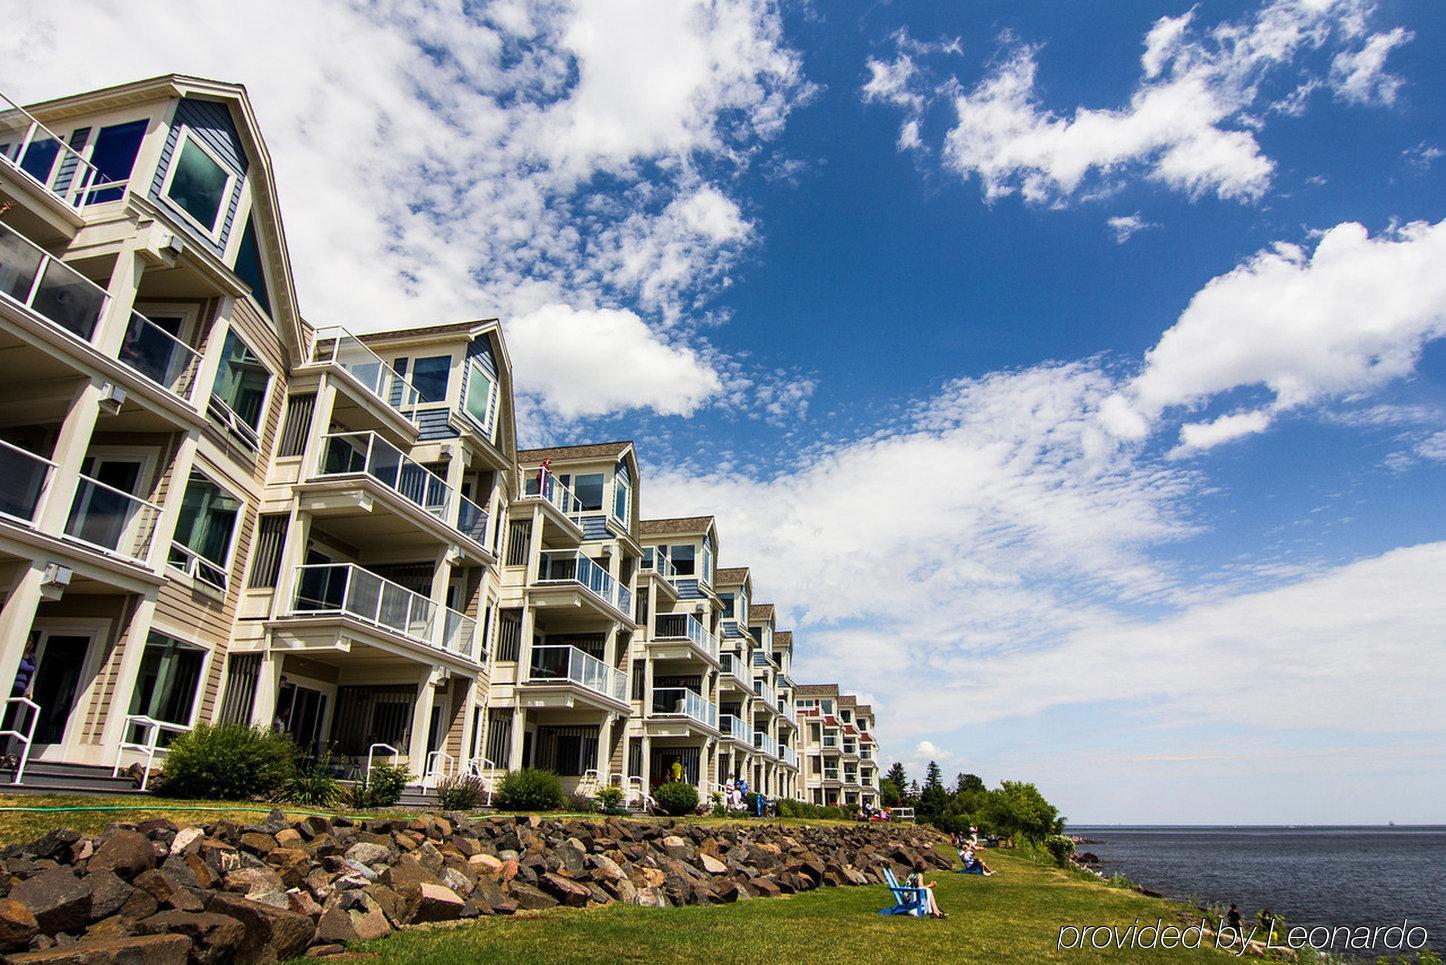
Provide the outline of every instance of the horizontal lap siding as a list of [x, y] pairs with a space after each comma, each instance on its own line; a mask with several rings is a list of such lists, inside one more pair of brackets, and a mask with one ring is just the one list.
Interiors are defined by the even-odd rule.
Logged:
[[691, 580], [679, 580], [676, 585], [678, 592], [679, 598], [691, 600], [702, 599], [703, 595], [699, 588], [699, 581], [695, 579]]
[[449, 414], [447, 410], [443, 408], [421, 410], [415, 413], [415, 420], [419, 426], [418, 441], [434, 441], [439, 439], [454, 438], [458, 437], [459, 433], [450, 423], [448, 418]]
[[610, 540], [614, 537], [607, 525], [607, 517], [603, 515], [581, 517], [584, 541], [593, 541]]

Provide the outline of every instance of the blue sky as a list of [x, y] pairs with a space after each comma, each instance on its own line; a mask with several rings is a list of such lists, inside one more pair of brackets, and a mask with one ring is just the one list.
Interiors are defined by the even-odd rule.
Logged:
[[1446, 510], [1446, 208], [1445, 19], [1439, 4], [1343, 0], [1171, 3], [770, 3], [760, 0], [356, 4], [264, 0], [248, 12], [139, 2], [122, 13], [81, 0], [45, 12], [0, 0], [16, 30], [1, 43], [0, 84], [29, 100], [175, 70], [247, 83], [273, 154], [303, 308], [313, 322], [365, 329], [500, 314], [508, 326], [527, 442], [635, 438], [646, 467], [644, 512], [718, 514], [724, 563], [752, 565], [760, 599], [774, 599], [797, 631], [800, 677], [832, 679], [875, 702], [888, 758], [1035, 782], [1084, 822], [1439, 821], [1446, 787]]

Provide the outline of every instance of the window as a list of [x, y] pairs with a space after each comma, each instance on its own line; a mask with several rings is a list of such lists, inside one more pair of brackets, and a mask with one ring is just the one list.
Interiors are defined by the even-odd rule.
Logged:
[[232, 177], [216, 158], [193, 137], [185, 136], [179, 155], [171, 167], [166, 196], [210, 235], [215, 236], [223, 204], [229, 195]]
[[251, 287], [253, 297], [267, 313], [271, 314], [271, 306], [255, 231], [254, 218], [248, 217], [238, 248], [234, 271], [238, 278]]
[[614, 496], [612, 513], [613, 517], [625, 524], [630, 521], [630, 486], [622, 476], [614, 475]]
[[[159, 721], [183, 725], [190, 725], [205, 656], [204, 650], [152, 630], [149, 636], [142, 656], [129, 712], [133, 715], [143, 715]], [[131, 734], [127, 739], [133, 739], [139, 735]]]
[[287, 405], [281, 440], [278, 451], [278, 457], [295, 457], [303, 454], [308, 434], [312, 424], [316, 399], [315, 393], [290, 396], [287, 400]]
[[212, 414], [220, 418], [227, 428], [253, 448], [259, 445], [258, 435], [271, 376], [261, 360], [233, 330], [228, 332], [223, 351], [223, 358], [217, 372], [210, 406]]
[[671, 545], [668, 555], [678, 576], [691, 576], [695, 574], [695, 562], [696, 548], [690, 544]]
[[91, 191], [86, 200], [87, 205], [117, 200], [125, 193], [124, 183], [129, 180], [147, 127], [145, 119], [101, 128], [93, 147], [89, 163], [98, 170], [96, 183], [104, 184], [119, 183], [117, 187]]
[[711, 540], [705, 537], [703, 542], [702, 567], [702, 581], [711, 585], [713, 576], [713, 557]]
[[419, 358], [414, 361], [411, 381], [418, 393], [420, 402], [441, 402], [446, 400], [449, 376], [452, 360], [450, 356]]
[[578, 475], [574, 480], [572, 488], [582, 511], [599, 511], [603, 509], [604, 489], [604, 478], [602, 473]]
[[722, 593], [720, 597], [722, 604], [722, 617], [729, 619], [733, 618], [735, 614], [735, 598], [733, 593]]
[[242, 503], [198, 471], [193, 470], [184, 495], [169, 560], [170, 564], [219, 589], [225, 589], [235, 528]]
[[277, 585], [289, 516], [285, 513], [262, 515], [259, 520], [249, 584], [250, 588], [273, 588]]
[[465, 410], [477, 423], [490, 439], [493, 427], [493, 401], [494, 383], [491, 377], [480, 364], [474, 361], [468, 367]]
[[823, 713], [831, 715], [834, 711], [834, 702], [830, 699], [823, 699], [821, 702], [821, 706]]

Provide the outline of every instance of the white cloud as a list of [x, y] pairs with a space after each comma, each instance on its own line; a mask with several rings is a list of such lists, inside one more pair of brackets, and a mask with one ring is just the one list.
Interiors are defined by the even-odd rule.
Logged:
[[1104, 407], [1104, 425], [1123, 438], [1142, 438], [1167, 409], [1195, 406], [1233, 389], [1264, 386], [1273, 397], [1251, 411], [1234, 413], [1212, 423], [1187, 426], [1182, 438], [1186, 449], [1198, 449], [1265, 428], [1278, 413], [1331, 397], [1344, 397], [1373, 390], [1412, 373], [1423, 344], [1446, 333], [1446, 223], [1414, 223], [1370, 237], [1363, 225], [1343, 223], [1321, 234], [1313, 252], [1281, 242], [1202, 287], [1173, 326], [1145, 356], [1143, 368], [1118, 397]]
[[1133, 236], [1143, 230], [1158, 227], [1158, 225], [1147, 221], [1137, 212], [1129, 215], [1115, 216], [1108, 219], [1107, 224], [1114, 234], [1116, 243], [1122, 245], [1129, 241]]
[[925, 68], [903, 45], [893, 62], [869, 59], [870, 78], [862, 90], [865, 101], [891, 104], [905, 114], [900, 147], [923, 147], [918, 121], [929, 99], [941, 93], [951, 97], [956, 123], [944, 137], [944, 164], [964, 178], [978, 177], [987, 200], [1019, 193], [1028, 203], [1061, 205], [1079, 196], [1098, 197], [1139, 176], [1195, 198], [1207, 194], [1244, 201], [1259, 199], [1270, 186], [1275, 166], [1256, 139], [1264, 80], [1292, 69], [1302, 77], [1294, 95], [1275, 105], [1279, 111], [1301, 112], [1309, 93], [1325, 82], [1302, 74], [1303, 54], [1324, 49], [1336, 53], [1329, 83], [1343, 99], [1363, 103], [1391, 104], [1402, 81], [1383, 68], [1389, 51], [1412, 37], [1400, 28], [1366, 37], [1364, 25], [1372, 9], [1367, 0], [1271, 0], [1249, 17], [1202, 29], [1193, 11], [1157, 20], [1145, 36], [1140, 79], [1125, 105], [1113, 108], [1077, 107], [1066, 113], [1045, 106], [1036, 80], [1038, 47], [1010, 42], [1012, 48], [977, 84], [968, 89], [956, 80], [925, 90], [919, 80]]
[[1180, 433], [1180, 445], [1171, 452], [1173, 456], [1179, 457], [1249, 435], [1265, 431], [1271, 423], [1271, 414], [1261, 411], [1226, 414], [1208, 422], [1188, 423], [1181, 426]]
[[728, 177], [780, 128], [791, 107], [809, 94], [797, 57], [783, 42], [780, 14], [771, 0], [566, 0], [540, 5], [501, 0], [471, 4], [406, 0], [377, 5], [303, 0], [178, 4], [142, 0], [122, 6], [83, 0], [59, 8], [0, 0], [0, 15], [15, 28], [0, 36], [0, 80], [11, 94], [31, 101], [174, 71], [246, 83], [273, 157], [303, 311], [317, 324], [342, 323], [361, 330], [498, 314], [523, 315], [551, 305], [632, 309], [656, 328], [684, 323], [700, 300], [727, 282], [727, 270], [753, 239]]
[[565, 305], [548, 305], [509, 321], [506, 330], [509, 350], [514, 362], [518, 394], [547, 401], [549, 407], [565, 419], [645, 407], [665, 415], [688, 415], [722, 387], [718, 375], [693, 349], [665, 342], [632, 311], [613, 309], [576, 310]]
[[1417, 454], [1426, 459], [1446, 462], [1446, 430], [1434, 434], [1421, 442], [1416, 449]]

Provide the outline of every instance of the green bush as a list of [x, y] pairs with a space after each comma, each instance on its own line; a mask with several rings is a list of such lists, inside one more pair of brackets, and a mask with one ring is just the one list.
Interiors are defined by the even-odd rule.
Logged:
[[446, 778], [438, 784], [438, 799], [440, 808], [445, 811], [467, 812], [479, 808], [486, 798], [487, 791], [485, 783], [477, 776], [459, 775]]
[[363, 779], [352, 787], [350, 793], [350, 804], [354, 808], [363, 810], [388, 807], [397, 803], [412, 777], [406, 766], [375, 762]]
[[845, 807], [821, 805], [787, 799], [779, 799], [777, 803], [779, 816], [790, 818], [848, 820], [853, 818], [853, 812]]
[[693, 813], [698, 807], [699, 799], [696, 787], [686, 782], [669, 782], [659, 786], [655, 794], [658, 805], [669, 815], [680, 816]]
[[595, 798], [585, 794], [573, 792], [564, 794], [563, 809], [569, 812], [586, 814], [593, 813], [596, 809]]
[[235, 725], [201, 725], [176, 737], [171, 744], [162, 769], [163, 785], [167, 794], [176, 797], [224, 800], [244, 800], [273, 797], [289, 786], [295, 774], [296, 748], [289, 738], [264, 729]]
[[330, 806], [340, 797], [341, 787], [340, 782], [333, 772], [330, 753], [326, 752], [309, 765], [297, 772], [285, 789], [285, 800], [304, 806], [325, 808]]
[[627, 813], [625, 802], [625, 793], [622, 787], [614, 785], [605, 785], [599, 789], [594, 799], [595, 810], [608, 815], [622, 815]]
[[497, 805], [503, 809], [528, 811], [555, 810], [560, 808], [564, 800], [560, 782], [556, 774], [550, 771], [531, 768], [523, 768], [507, 772], [501, 780], [497, 790]]
[[1075, 842], [1067, 836], [1061, 835], [1050, 835], [1044, 839], [1044, 844], [1055, 864], [1062, 868], [1067, 866], [1070, 858], [1075, 853]]

